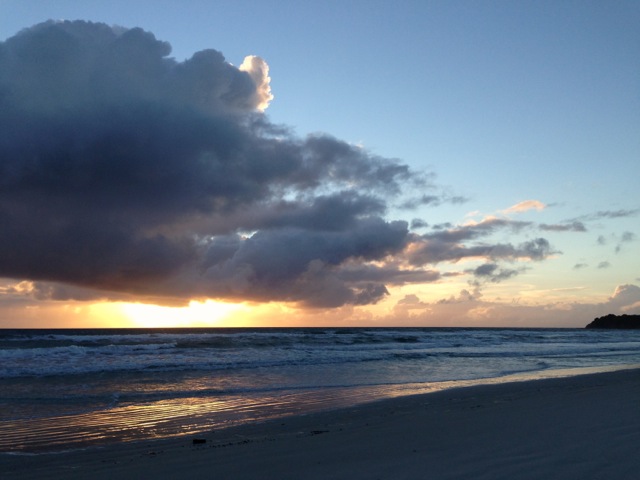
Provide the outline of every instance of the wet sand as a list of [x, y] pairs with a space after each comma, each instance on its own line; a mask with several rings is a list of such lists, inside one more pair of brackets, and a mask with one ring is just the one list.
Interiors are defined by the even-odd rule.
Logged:
[[[640, 469], [640, 369], [553, 379], [468, 387], [382, 401], [345, 409], [288, 418], [181, 438], [118, 444], [73, 452], [33, 455], [0, 455], [0, 476], [4, 479], [240, 479], [534, 479], [637, 479]], [[195, 437], [206, 442], [194, 444]]]

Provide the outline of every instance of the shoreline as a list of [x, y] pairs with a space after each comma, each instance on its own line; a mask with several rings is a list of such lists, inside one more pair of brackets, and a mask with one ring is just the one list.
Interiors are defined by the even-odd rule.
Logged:
[[[546, 379], [514, 381], [452, 388], [428, 393], [384, 399], [351, 407], [247, 424], [196, 435], [133, 442], [48, 454], [0, 454], [0, 470], [5, 478], [37, 479], [114, 478], [212, 478], [334, 478], [354, 479], [377, 478], [511, 478], [635, 478], [640, 465], [636, 450], [640, 441], [640, 368]], [[207, 442], [193, 445], [195, 437]]]
[[172, 401], [137, 405], [119, 405], [109, 408], [68, 415], [59, 415], [4, 422], [0, 422], [0, 454], [43, 455], [77, 451], [126, 443], [169, 440], [189, 435], [204, 435], [211, 431], [267, 422], [298, 415], [307, 415], [356, 407], [389, 399], [431, 393], [458, 388], [566, 377], [636, 368], [640, 368], [640, 364], [617, 365], [528, 371], [502, 375], [495, 377], [415, 383], [318, 387], [286, 390], [274, 397], [232, 396], [227, 398], [197, 397], [185, 403]]

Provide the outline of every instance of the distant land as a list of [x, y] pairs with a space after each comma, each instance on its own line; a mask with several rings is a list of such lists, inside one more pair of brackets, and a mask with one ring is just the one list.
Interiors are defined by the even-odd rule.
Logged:
[[611, 314], [597, 318], [587, 325], [586, 328], [618, 329], [640, 329], [640, 315], [618, 315]]

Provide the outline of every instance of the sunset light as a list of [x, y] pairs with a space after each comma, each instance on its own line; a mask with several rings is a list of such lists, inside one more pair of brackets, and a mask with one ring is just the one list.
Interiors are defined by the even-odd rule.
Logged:
[[[153, 328], [182, 327], [221, 327], [228, 326], [225, 321], [240, 316], [250, 308], [242, 304], [233, 304], [208, 300], [203, 302], [191, 301], [187, 307], [169, 307], [137, 303], [124, 303], [120, 307], [125, 318], [129, 320], [132, 327]], [[234, 324], [241, 323], [235, 318]]]
[[640, 470], [640, 193], [640, 94], [640, 0], [347, 0], [162, 0], [0, 0], [0, 475], [3, 480], [275, 479], [412, 480], [636, 479]]
[[[53, 328], [364, 325], [578, 327], [601, 313], [640, 312], [639, 205], [636, 180], [640, 175], [635, 63], [637, 6], [566, 3], [495, 5], [491, 2], [376, 2], [375, 8], [328, 2], [302, 2], [293, 9], [280, 2], [201, 4], [138, 2], [58, 2], [5, 0], [0, 25], [0, 126], [4, 126], [0, 157], [0, 328]], [[313, 28], [299, 28], [313, 17]]]

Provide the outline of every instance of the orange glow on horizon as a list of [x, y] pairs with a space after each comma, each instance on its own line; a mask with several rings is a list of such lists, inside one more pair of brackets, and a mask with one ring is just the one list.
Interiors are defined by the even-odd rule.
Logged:
[[233, 321], [233, 316], [249, 312], [251, 308], [243, 304], [236, 304], [207, 300], [203, 302], [191, 301], [187, 307], [170, 307], [139, 303], [123, 303], [119, 305], [124, 320], [133, 327], [143, 328], [196, 327], [210, 327], [219, 326], [224, 327], [229, 320], [233, 323], [240, 323], [237, 318]]

